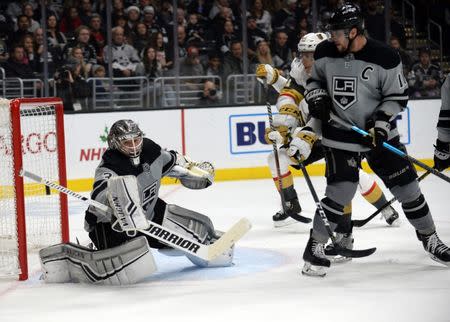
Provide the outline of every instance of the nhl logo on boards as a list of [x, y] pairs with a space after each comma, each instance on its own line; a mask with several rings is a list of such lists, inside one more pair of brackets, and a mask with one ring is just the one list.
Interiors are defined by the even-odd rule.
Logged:
[[333, 100], [341, 109], [345, 110], [354, 104], [357, 100], [356, 93], [357, 81], [357, 77], [333, 77]]

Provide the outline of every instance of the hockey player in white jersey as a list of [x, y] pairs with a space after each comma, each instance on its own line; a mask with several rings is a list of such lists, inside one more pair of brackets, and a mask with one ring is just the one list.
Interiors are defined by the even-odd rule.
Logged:
[[[308, 129], [312, 127], [318, 127], [312, 123], [321, 121], [310, 118], [307, 104], [303, 97], [304, 90], [307, 80], [310, 76], [314, 62], [314, 52], [318, 44], [327, 39], [326, 33], [310, 33], [301, 38], [298, 44], [298, 51], [299, 57], [294, 59], [292, 63], [289, 78], [287, 79], [280, 75], [278, 71], [268, 64], [262, 64], [257, 67], [256, 76], [263, 82], [267, 79], [268, 84], [272, 85], [280, 94], [277, 100], [277, 107], [279, 114], [274, 115], [274, 125], [277, 130], [272, 132], [270, 128], [266, 128], [266, 142], [276, 141], [279, 145], [283, 145], [279, 151], [280, 166], [284, 196], [287, 203], [287, 211], [299, 213], [301, 209], [294, 186], [293, 177], [288, 166], [298, 169], [298, 162], [292, 156], [299, 150], [304, 159], [304, 164], [308, 165], [324, 157], [322, 146], [316, 135]], [[363, 197], [378, 209], [382, 207], [387, 201], [382, 191], [373, 178], [360, 169], [360, 178], [358, 186]], [[395, 209], [389, 206], [381, 212], [388, 225], [399, 226], [399, 217]], [[273, 216], [274, 227], [282, 227], [296, 222], [281, 210]], [[279, 186], [275, 161], [273, 152], [268, 155], [268, 162], [277, 190]], [[351, 221], [351, 203], [345, 209], [346, 218]], [[350, 242], [352, 238], [350, 232], [343, 232], [346, 236], [346, 240]], [[350, 228], [350, 222], [345, 227]]]
[[[450, 266], [450, 250], [438, 237], [433, 219], [424, 196], [419, 187], [415, 170], [410, 162], [385, 150], [382, 145], [385, 141], [402, 150], [407, 151], [400, 142], [395, 120], [396, 116], [405, 108], [408, 98], [407, 92], [408, 86], [403, 74], [400, 58], [397, 53], [386, 45], [365, 37], [363, 21], [359, 8], [352, 4], [345, 4], [337, 9], [330, 18], [331, 41], [319, 43], [315, 53], [315, 61], [311, 77], [307, 82], [307, 92], [305, 96], [311, 115], [321, 120], [322, 143], [325, 149], [327, 187], [321, 204], [333, 231], [341, 221], [344, 213], [344, 208], [352, 199], [356, 191], [359, 178], [358, 166], [365, 155], [370, 166], [401, 204], [406, 217], [416, 230], [417, 236], [432, 259]], [[303, 254], [304, 264], [302, 273], [307, 275], [324, 276], [330, 264], [324, 253], [324, 246], [330, 237], [317, 211], [316, 212], [311, 233]], [[352, 125], [374, 132], [373, 141], [363, 138], [348, 127]]]
[[[111, 207], [113, 212], [107, 213], [91, 205], [86, 212], [85, 227], [96, 250], [92, 251], [72, 244], [47, 249], [41, 256], [46, 279], [50, 281], [76, 281], [112, 284], [129, 284], [140, 280], [150, 274], [156, 269], [148, 247], [159, 249], [163, 253], [170, 256], [180, 256], [184, 255], [196, 265], [201, 267], [222, 266], [231, 266], [233, 258], [233, 246], [222, 254], [209, 262], [187, 253], [172, 249], [165, 243], [136, 231], [129, 234], [129, 226], [133, 224], [136, 229], [145, 230], [149, 228], [151, 221], [156, 223], [202, 244], [208, 245], [219, 239], [222, 233], [215, 229], [209, 217], [173, 204], [167, 204], [158, 196], [162, 177], [166, 176], [179, 178], [182, 185], [191, 189], [203, 189], [212, 184], [214, 177], [214, 169], [209, 162], [196, 163], [174, 151], [167, 151], [145, 136], [133, 120], [119, 120], [112, 125], [108, 137], [108, 148], [103, 155], [101, 162], [96, 170], [91, 199]], [[56, 261], [61, 261], [61, 268], [54, 265]], [[60, 274], [65, 270], [69, 270], [68, 274]], [[109, 268], [105, 273], [105, 262]]]
[[437, 170], [441, 171], [449, 167], [450, 167], [450, 74], [449, 74], [441, 88], [441, 108], [437, 125], [438, 135], [435, 146], [434, 159], [434, 166]]

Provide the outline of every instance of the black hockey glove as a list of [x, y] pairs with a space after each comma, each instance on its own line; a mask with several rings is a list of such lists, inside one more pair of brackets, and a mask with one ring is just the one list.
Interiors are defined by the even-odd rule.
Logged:
[[325, 89], [317, 88], [319, 89], [314, 89], [305, 93], [305, 99], [308, 106], [309, 112], [312, 117], [322, 120], [322, 122], [328, 122], [332, 105], [331, 99], [328, 93]]
[[376, 115], [375, 121], [374, 132], [374, 138], [373, 143], [375, 147], [376, 150], [381, 151], [383, 148], [383, 143], [387, 141], [388, 140], [388, 136], [391, 126], [389, 121], [391, 117], [383, 112], [378, 112]]
[[437, 139], [436, 142], [434, 154], [434, 168], [438, 170], [439, 171], [441, 171], [449, 167], [450, 167], [450, 142], [444, 142]]

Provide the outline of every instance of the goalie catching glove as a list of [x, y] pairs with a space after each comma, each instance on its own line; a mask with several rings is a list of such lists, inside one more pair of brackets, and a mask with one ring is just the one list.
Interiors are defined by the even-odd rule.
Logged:
[[194, 162], [188, 157], [177, 153], [177, 157], [176, 164], [167, 175], [170, 177], [178, 178], [183, 186], [190, 189], [203, 189], [209, 187], [213, 183], [215, 174], [215, 170], [213, 165], [209, 162]]
[[306, 129], [297, 128], [294, 132], [292, 141], [290, 143], [289, 147], [287, 151], [288, 156], [295, 162], [304, 161], [310, 156], [314, 144], [318, 138], [316, 134], [310, 130]]

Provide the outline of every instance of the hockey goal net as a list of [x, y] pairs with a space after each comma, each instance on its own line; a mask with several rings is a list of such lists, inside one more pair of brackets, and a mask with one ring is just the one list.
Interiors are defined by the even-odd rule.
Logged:
[[7, 100], [0, 98], [0, 277], [18, 275], [20, 280], [26, 280], [28, 276], [28, 254], [34, 249], [69, 240], [67, 200], [65, 195], [49, 189], [44, 184], [37, 184], [19, 176], [20, 170], [24, 169], [35, 173], [61, 185], [67, 186], [66, 177], [64, 139], [63, 108], [61, 100], [57, 98], [40, 98]]

